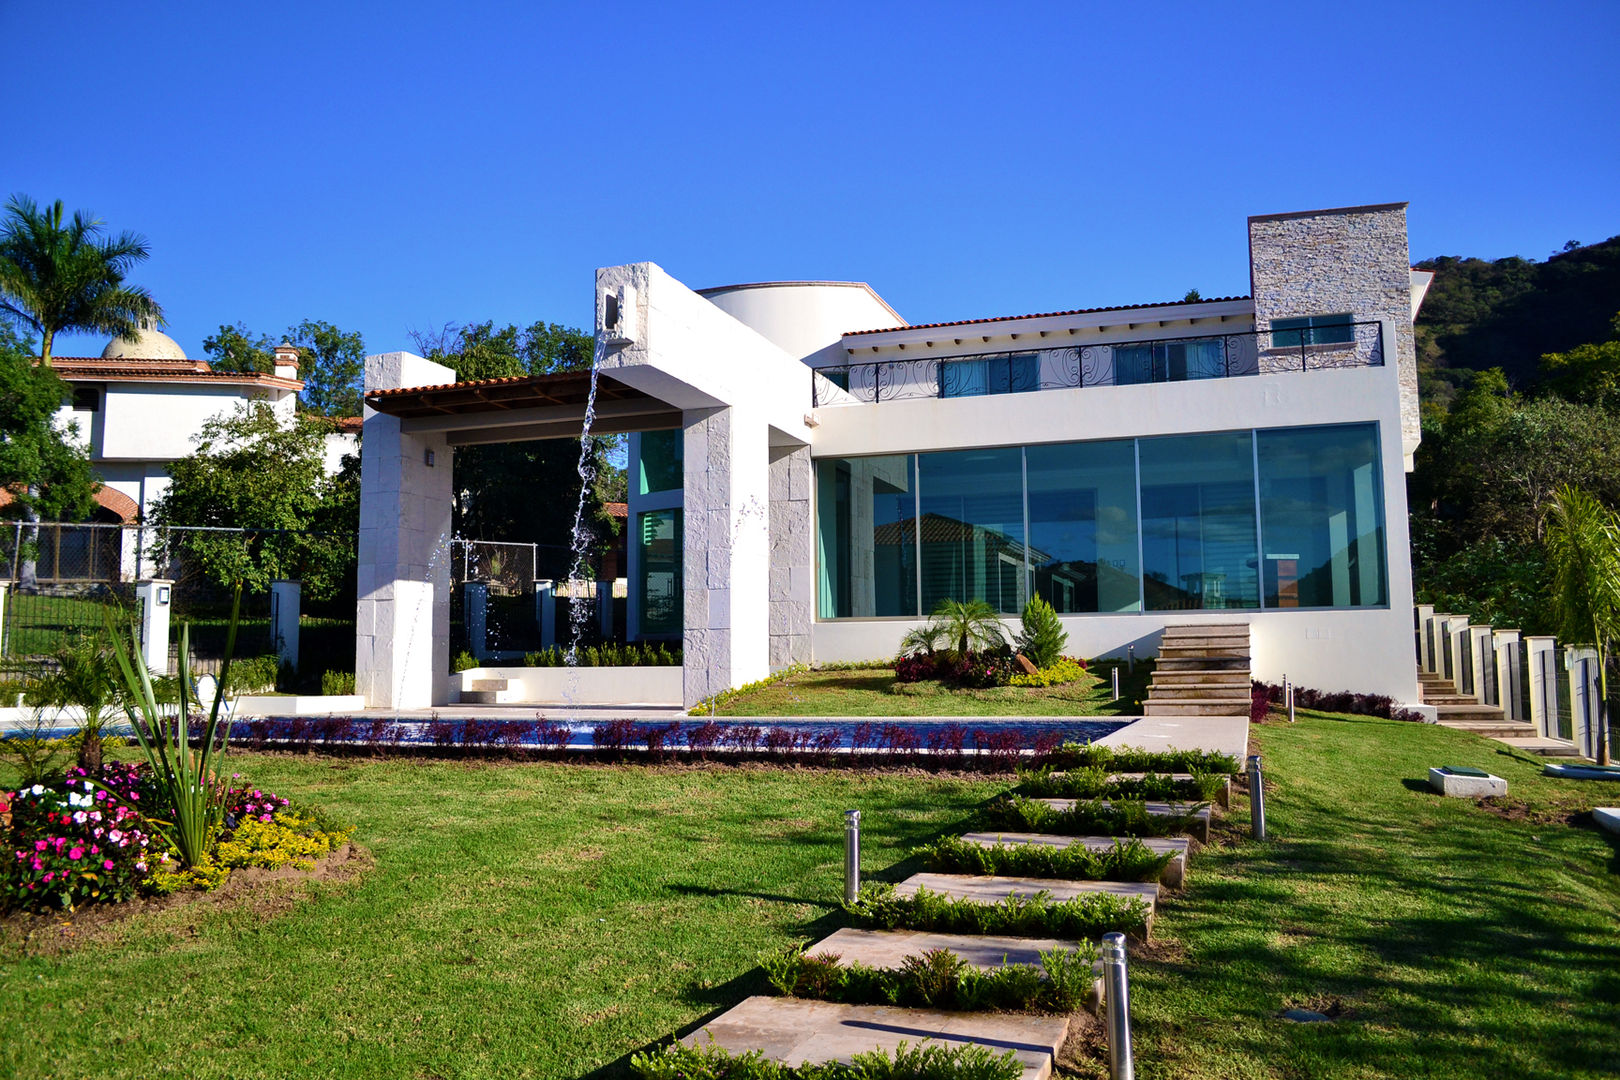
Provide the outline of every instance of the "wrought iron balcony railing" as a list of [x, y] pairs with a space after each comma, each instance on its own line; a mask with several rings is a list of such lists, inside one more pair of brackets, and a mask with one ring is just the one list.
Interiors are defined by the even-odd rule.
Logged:
[[1059, 389], [1203, 380], [1323, 369], [1382, 366], [1385, 357], [1380, 322], [1357, 322], [1302, 329], [1279, 329], [1219, 335], [1104, 343], [914, 359], [896, 359], [817, 368], [812, 371], [812, 407], [925, 398], [969, 397]]

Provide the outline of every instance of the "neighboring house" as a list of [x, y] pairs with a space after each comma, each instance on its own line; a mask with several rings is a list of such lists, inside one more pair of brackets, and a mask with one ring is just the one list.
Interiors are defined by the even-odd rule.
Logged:
[[[277, 347], [273, 373], [215, 372], [206, 360], [189, 360], [178, 343], [158, 330], [142, 329], [134, 342], [114, 338], [98, 357], [52, 357], [52, 368], [72, 389], [57, 418], [60, 428], [75, 424], [80, 443], [87, 448], [94, 472], [103, 484], [91, 522], [124, 526], [143, 522], [168, 488], [170, 463], [195, 451], [195, 441], [205, 421], [232, 413], [251, 402], [266, 401], [284, 418], [292, 418], [303, 383], [297, 377], [298, 351], [290, 346]], [[344, 455], [358, 453], [359, 418], [338, 421], [326, 442], [326, 471], [336, 472]], [[125, 579], [155, 572], [137, 557], [137, 540], [129, 536], [122, 545], [119, 572]], [[90, 561], [63, 558], [41, 568], [41, 578], [49, 581], [58, 561], [63, 573], [76, 575]], [[0, 492], [0, 503], [10, 500]]]
[[[688, 704], [793, 662], [885, 658], [941, 599], [986, 599], [1013, 621], [1032, 592], [1056, 605], [1076, 655], [1148, 654], [1167, 623], [1247, 621], [1257, 678], [1416, 700], [1405, 477], [1420, 436], [1412, 321], [1432, 275], [1410, 269], [1404, 203], [1254, 217], [1247, 223], [1252, 296], [908, 325], [866, 284], [788, 281], [693, 291], [646, 262], [597, 271], [599, 364], [594, 431], [630, 433], [630, 636], [682, 638]], [[451, 453], [456, 445], [577, 435], [591, 381], [577, 374], [456, 384], [449, 369], [399, 352], [368, 359], [360, 559], [359, 685], [373, 705], [422, 706], [448, 700], [441, 635], [413, 633], [430, 604], [435, 627], [448, 617], [446, 581], [431, 554], [448, 528]]]

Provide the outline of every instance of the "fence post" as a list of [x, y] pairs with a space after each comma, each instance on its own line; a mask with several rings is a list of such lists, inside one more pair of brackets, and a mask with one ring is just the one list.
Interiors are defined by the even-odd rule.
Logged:
[[555, 624], [555, 600], [554, 581], [549, 578], [535, 581], [536, 619], [539, 629], [542, 648], [551, 648], [556, 643]]
[[271, 583], [270, 597], [271, 607], [271, 633], [273, 646], [282, 666], [291, 666], [294, 671], [298, 670], [300, 654], [300, 629], [301, 583], [297, 581], [277, 580]]
[[136, 593], [140, 606], [140, 645], [147, 670], [154, 675], [169, 675], [169, 630], [173, 581], [161, 579], [152, 579], [138, 583]]
[[860, 811], [856, 809], [846, 810], [844, 903], [852, 904], [856, 901], [859, 891], [860, 861]]
[[1103, 997], [1110, 1076], [1114, 1080], [1134, 1080], [1134, 1066], [1130, 1034], [1128, 973], [1126, 963], [1126, 939], [1124, 934], [1115, 932], [1103, 936], [1099, 952], [1103, 971]]

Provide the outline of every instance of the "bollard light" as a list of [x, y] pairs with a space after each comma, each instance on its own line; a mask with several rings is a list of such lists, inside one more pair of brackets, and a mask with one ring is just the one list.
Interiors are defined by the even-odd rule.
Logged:
[[1134, 1067], [1130, 1032], [1128, 975], [1126, 963], [1126, 939], [1124, 934], [1115, 932], [1103, 936], [1099, 952], [1102, 964], [1104, 1014], [1110, 1074], [1111, 1080], [1134, 1080]]
[[1295, 722], [1295, 692], [1293, 686], [1289, 685], [1286, 690], [1286, 703], [1288, 719], [1291, 724]]
[[859, 891], [860, 861], [860, 810], [851, 809], [846, 811], [844, 904], [852, 904], [856, 901]]
[[1118, 700], [1121, 696], [1120, 689], [1120, 671], [1117, 664], [1111, 669], [1112, 679], [1112, 692], [1114, 700]]
[[1264, 797], [1264, 785], [1260, 755], [1249, 755], [1247, 768], [1251, 813], [1251, 828], [1254, 839], [1266, 840], [1266, 831]]

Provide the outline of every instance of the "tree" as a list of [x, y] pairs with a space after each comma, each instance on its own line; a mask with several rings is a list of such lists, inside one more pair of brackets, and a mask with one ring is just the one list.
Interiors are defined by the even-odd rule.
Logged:
[[239, 322], [233, 325], [221, 325], [216, 333], [204, 339], [203, 346], [212, 368], [217, 371], [249, 373], [269, 373], [273, 371], [275, 342], [265, 335], [259, 335], [256, 340], [244, 325]]
[[1053, 665], [1061, 656], [1068, 639], [1055, 610], [1048, 602], [1037, 595], [1031, 597], [1023, 610], [1021, 620], [1021, 632], [1017, 641], [1018, 650], [1038, 668], [1047, 668]]
[[1609, 341], [1583, 344], [1563, 352], [1545, 354], [1540, 358], [1541, 389], [1566, 400], [1603, 406], [1613, 412], [1620, 408], [1620, 313], [1612, 321], [1614, 335]]
[[54, 666], [28, 689], [28, 702], [37, 709], [73, 707], [83, 710], [77, 764], [93, 777], [98, 776], [102, 765], [102, 728], [116, 715], [119, 699], [119, 682], [112, 654], [100, 638], [93, 634], [80, 636], [63, 644], [53, 653]]
[[946, 598], [937, 604], [924, 626], [910, 632], [902, 641], [902, 649], [909, 652], [919, 650], [932, 654], [944, 648], [959, 658], [971, 652], [995, 649], [1006, 644], [1005, 631], [998, 614], [988, 603], [979, 599], [964, 602]]
[[1607, 667], [1614, 640], [1620, 635], [1620, 517], [1585, 491], [1567, 485], [1559, 488], [1547, 511], [1546, 547], [1552, 574], [1552, 603], [1560, 634], [1570, 643], [1591, 645], [1598, 653], [1599, 686], [1597, 743], [1599, 764], [1609, 765]]
[[81, 210], [65, 226], [63, 202], [58, 201], [43, 211], [27, 196], [14, 195], [7, 203], [4, 221], [0, 223], [0, 310], [41, 336], [41, 363], [49, 366], [56, 334], [77, 331], [110, 334], [132, 340], [143, 323], [164, 326], [162, 311], [146, 289], [124, 283], [128, 271], [150, 254], [144, 237], [128, 232], [104, 239], [104, 223]]
[[352, 587], [358, 526], [357, 469], [351, 458], [339, 474], [328, 478], [324, 471], [324, 437], [331, 429], [327, 419], [302, 414], [284, 419], [262, 401], [204, 424], [197, 438], [195, 452], [170, 464], [171, 486], [153, 508], [153, 522], [161, 529], [173, 526], [213, 526], [249, 532], [171, 532], [160, 540], [164, 555], [179, 555], [221, 588], [241, 580], [249, 591], [264, 592], [275, 578], [301, 579], [305, 595], [315, 602], [336, 599]]
[[[307, 319], [288, 329], [281, 340], [299, 348], [299, 376], [306, 384], [300, 396], [301, 410], [326, 417], [361, 416], [365, 350], [363, 338], [359, 332], [347, 332], [329, 322]], [[241, 322], [220, 326], [218, 332], [204, 339], [204, 349], [214, 370], [269, 373], [274, 370], [274, 350], [279, 341], [262, 334], [256, 337]]]

